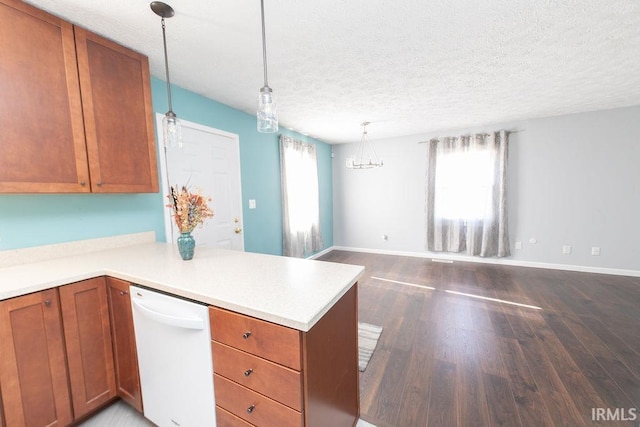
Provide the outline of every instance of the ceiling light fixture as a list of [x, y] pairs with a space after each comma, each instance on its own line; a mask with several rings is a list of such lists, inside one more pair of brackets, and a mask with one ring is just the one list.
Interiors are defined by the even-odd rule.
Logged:
[[264, 85], [260, 90], [257, 103], [257, 131], [263, 133], [273, 133], [278, 131], [278, 121], [276, 101], [272, 89], [268, 86], [267, 71], [266, 36], [265, 31], [264, 4], [264, 0], [261, 0], [262, 41], [263, 53]]
[[371, 123], [366, 121], [360, 124], [363, 128], [363, 134], [355, 156], [349, 157], [346, 161], [346, 167], [350, 169], [363, 169], [378, 168], [383, 166], [383, 161], [378, 159], [378, 157], [373, 147], [369, 141], [366, 127]]
[[181, 124], [178, 118], [172, 109], [172, 105], [171, 88], [169, 72], [165, 26], [165, 18], [169, 18], [173, 17], [175, 13], [172, 7], [163, 2], [155, 1], [150, 3], [150, 7], [154, 13], [162, 18], [161, 20], [163, 41], [166, 79], [168, 102], [168, 110], [164, 117], [162, 122], [163, 126], [163, 131], [164, 147], [178, 148], [182, 147], [182, 137]]

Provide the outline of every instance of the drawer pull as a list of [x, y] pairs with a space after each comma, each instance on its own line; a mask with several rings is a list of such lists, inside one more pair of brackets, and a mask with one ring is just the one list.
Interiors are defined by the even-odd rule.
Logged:
[[249, 331], [245, 332], [242, 336], [244, 340], [248, 339], [252, 334], [251, 331]]
[[253, 404], [247, 408], [246, 411], [249, 415], [250, 414], [254, 411], [255, 407], [255, 404]]
[[120, 290], [119, 295], [123, 296], [128, 294], [128, 292], [126, 291], [121, 291]]
[[250, 376], [253, 372], [253, 369], [249, 368], [251, 369], [249, 369], [244, 372], [244, 376], [246, 377]]

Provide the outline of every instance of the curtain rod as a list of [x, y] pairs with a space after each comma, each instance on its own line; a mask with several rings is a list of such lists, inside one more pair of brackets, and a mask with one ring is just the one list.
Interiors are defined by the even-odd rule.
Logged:
[[[508, 130], [504, 131], [508, 134], [517, 133], [523, 132], [525, 130], [523, 129], [518, 129], [514, 130]], [[434, 140], [438, 140], [442, 138], [439, 137], [434, 137], [429, 140], [421, 141], [418, 142], [418, 144], [422, 144], [427, 143]], [[460, 136], [481, 135], [489, 135], [488, 133], [484, 132], [475, 132], [467, 135], [462, 135]], [[445, 138], [456, 138], [456, 136], [449, 136], [447, 137], [442, 137]]]

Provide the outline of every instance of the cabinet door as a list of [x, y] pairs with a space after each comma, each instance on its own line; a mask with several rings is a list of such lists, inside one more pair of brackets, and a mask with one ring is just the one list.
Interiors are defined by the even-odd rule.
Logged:
[[93, 192], [158, 192], [158, 185], [156, 153], [150, 90], [149, 66], [147, 57], [76, 26], [75, 28], [78, 66], [82, 95], [87, 147]]
[[72, 25], [46, 13], [17, 0], [0, 0], [0, 50], [2, 57], [0, 69], [0, 127], [2, 134], [0, 141], [0, 192], [89, 192], [89, 181], [79, 83]]
[[4, 419], [4, 412], [2, 402], [1, 388], [0, 390], [0, 427], [4, 427], [5, 426]]
[[105, 277], [100, 277], [60, 287], [60, 300], [69, 369], [69, 376], [74, 412], [76, 419], [83, 416], [117, 396], [116, 390], [110, 328], [108, 304]]
[[142, 402], [136, 346], [129, 290], [130, 285], [128, 282], [113, 278], [107, 278], [110, 308], [116, 378], [118, 395], [124, 400], [142, 413]]
[[2, 352], [0, 356], [0, 383], [6, 426], [66, 426], [72, 422], [72, 413], [67, 378], [67, 371], [57, 289], [52, 289], [0, 302], [0, 341], [2, 345]]

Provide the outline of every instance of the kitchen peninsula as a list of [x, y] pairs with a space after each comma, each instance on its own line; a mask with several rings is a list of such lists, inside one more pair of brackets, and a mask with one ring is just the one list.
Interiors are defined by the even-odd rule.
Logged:
[[[214, 314], [211, 319], [213, 340], [216, 321], [225, 325], [222, 332], [229, 330], [227, 317], [243, 324], [262, 324], [276, 331], [289, 331], [293, 333], [297, 353], [286, 356], [293, 362], [281, 362], [275, 357], [250, 349], [232, 348], [233, 344], [213, 342], [216, 377], [216, 403], [227, 402], [226, 396], [218, 396], [225, 390], [236, 389], [258, 397], [277, 407], [298, 415], [294, 425], [354, 425], [359, 414], [357, 355], [357, 281], [363, 275], [364, 267], [198, 247], [192, 261], [182, 261], [174, 245], [154, 242], [153, 233], [141, 233], [137, 235], [108, 238], [106, 244], [97, 239], [95, 244], [89, 241], [61, 245], [68, 255], [61, 256], [60, 251], [37, 248], [0, 253], [0, 287], [0, 305], [40, 292], [49, 292], [67, 285], [103, 277], [144, 287], [206, 304]], [[216, 365], [216, 347], [223, 347], [226, 352], [237, 352], [244, 357], [255, 357], [264, 362], [292, 373], [297, 380], [297, 398], [286, 400], [251, 391], [251, 386], [236, 383], [233, 378], [220, 378], [222, 386], [218, 386], [218, 366], [222, 376], [228, 367]], [[246, 413], [238, 414], [231, 408], [216, 408], [218, 422], [222, 418], [231, 425], [248, 425]], [[10, 336], [7, 311], [3, 309], [0, 313], [0, 332], [3, 338]], [[11, 381], [7, 376], [7, 364], [4, 354], [0, 360], [0, 381]], [[1, 382], [5, 412], [9, 408], [5, 386]], [[252, 424], [259, 425], [258, 418], [250, 419]], [[6, 426], [11, 425], [5, 413]]]

